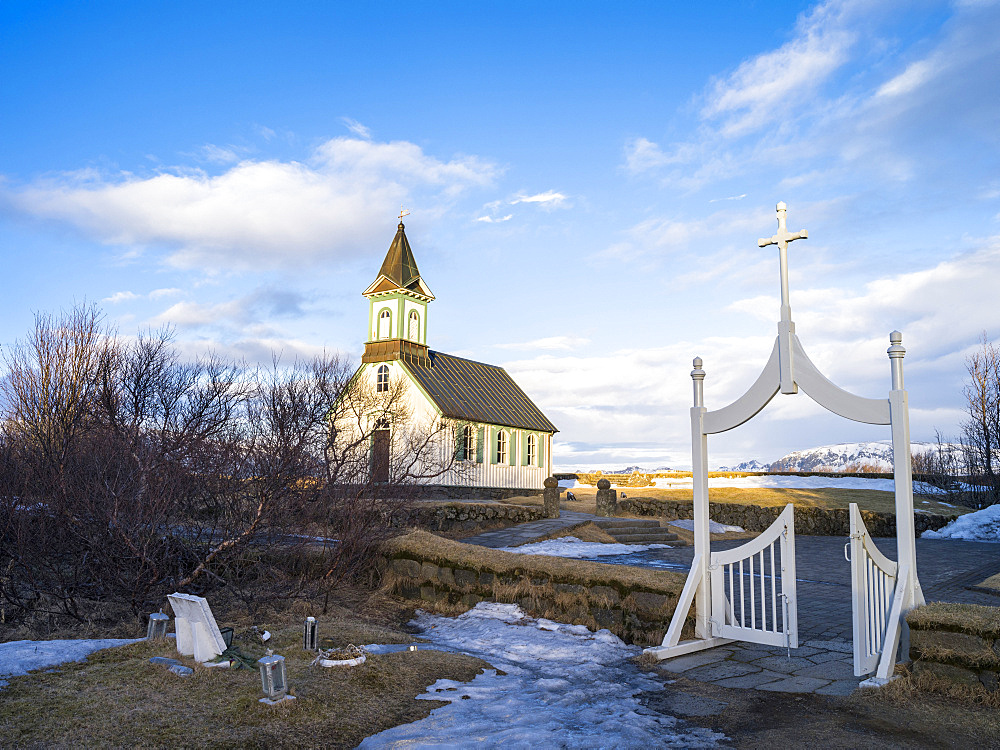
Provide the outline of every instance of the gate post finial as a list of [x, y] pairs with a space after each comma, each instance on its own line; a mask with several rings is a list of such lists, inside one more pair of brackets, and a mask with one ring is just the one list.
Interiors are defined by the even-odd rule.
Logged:
[[903, 381], [903, 363], [902, 361], [906, 351], [902, 344], [902, 333], [898, 331], [894, 331], [890, 333], [890, 341], [891, 345], [887, 350], [891, 365], [892, 385], [892, 390], [903, 390], [904, 386]]
[[699, 356], [693, 359], [693, 369], [691, 373], [691, 377], [693, 381], [694, 397], [694, 407], [704, 407], [703, 390], [703, 384], [706, 374], [703, 368], [703, 361]]

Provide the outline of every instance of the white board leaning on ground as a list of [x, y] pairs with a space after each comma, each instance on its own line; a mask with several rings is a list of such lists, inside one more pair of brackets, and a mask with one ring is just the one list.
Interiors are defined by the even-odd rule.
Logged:
[[167, 597], [175, 616], [176, 648], [181, 655], [193, 656], [197, 662], [205, 663], [221, 655], [226, 648], [226, 644], [206, 599], [202, 597], [175, 592]]
[[[790, 241], [809, 238], [806, 231], [791, 233], [786, 228], [786, 204], [777, 203], [778, 232], [772, 237], [758, 240], [758, 246], [778, 245], [781, 282], [781, 307], [778, 333], [768, 363], [746, 393], [728, 406], [708, 412], [704, 404], [702, 359], [693, 359], [694, 404], [691, 411], [695, 557], [690, 572], [662, 645], [645, 651], [661, 660], [737, 640], [797, 647], [793, 507], [790, 503], [771, 527], [754, 541], [723, 553], [710, 552], [707, 435], [731, 430], [754, 417], [778, 394], [796, 394], [800, 388], [822, 407], [853, 421], [891, 426], [896, 514], [898, 563], [893, 563], [878, 552], [864, 530], [856, 507], [852, 511], [852, 608], [854, 616], [855, 674], [859, 676], [875, 672], [869, 684], [884, 684], [892, 675], [899, 646], [908, 651], [907, 610], [925, 603], [916, 572], [915, 542], [907, 394], [903, 385], [902, 360], [905, 354], [901, 332], [890, 333], [891, 388], [888, 399], [869, 399], [850, 394], [829, 381], [809, 359], [795, 332], [789, 302], [787, 248]], [[695, 640], [680, 642], [680, 634], [691, 605], [695, 605]], [[778, 595], [775, 581], [780, 576], [782, 593]], [[780, 545], [777, 561], [774, 553], [776, 544]], [[770, 592], [764, 581], [770, 575]]]

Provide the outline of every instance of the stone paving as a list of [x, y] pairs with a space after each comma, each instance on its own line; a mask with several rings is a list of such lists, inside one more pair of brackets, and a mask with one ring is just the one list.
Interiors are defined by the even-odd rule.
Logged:
[[551, 518], [528, 522], [511, 527], [487, 532], [463, 539], [464, 543], [493, 548], [512, 547], [526, 543], [568, 527], [591, 521], [597, 518], [592, 514], [562, 510], [559, 518]]
[[[661, 669], [694, 680], [729, 687], [783, 692], [846, 695], [853, 691], [861, 680], [853, 675], [852, 623], [850, 565], [844, 555], [845, 537], [796, 536], [797, 593], [800, 648], [791, 650], [790, 658], [785, 648], [735, 643], [659, 662]], [[1000, 571], [1000, 543], [916, 539], [918, 572], [926, 600], [1000, 605], [999, 597], [966, 589]], [[591, 514], [562, 511], [561, 518], [532, 522], [463, 540], [467, 543], [493, 547], [516, 546], [559, 529], [593, 519]], [[692, 546], [644, 551], [641, 564], [668, 564], [674, 569], [689, 567], [694, 553]], [[879, 549], [891, 559], [895, 559], [895, 539], [876, 539]], [[713, 551], [735, 547], [747, 540], [734, 540], [726, 542], [713, 542]]]

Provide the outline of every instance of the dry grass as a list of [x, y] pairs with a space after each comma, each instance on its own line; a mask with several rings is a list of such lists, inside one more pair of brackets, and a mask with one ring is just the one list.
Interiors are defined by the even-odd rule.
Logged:
[[533, 540], [527, 543], [532, 543], [542, 541], [567, 537], [574, 537], [584, 542], [601, 543], [616, 543], [616, 539], [592, 522], [586, 522], [577, 525], [561, 529], [548, 535]]
[[980, 605], [936, 602], [911, 610], [907, 615], [907, 621], [911, 627], [920, 630], [937, 629], [995, 638], [1000, 637], [1000, 607], [990, 607]]
[[[977, 707], [1000, 708], [1000, 692], [988, 692], [984, 687], [970, 687], [926, 672], [916, 675], [904, 669], [902, 674], [881, 688], [863, 688], [850, 699], [868, 704], [881, 705], [910, 705], [914, 707], [923, 703], [933, 702], [933, 696], [943, 696], [965, 707]], [[994, 733], [1000, 733], [1000, 715], [990, 710], [984, 718], [983, 726], [992, 729]]]
[[554, 557], [510, 553], [451, 541], [423, 531], [415, 531], [389, 541], [383, 548], [388, 557], [401, 557], [408, 553], [415, 554], [421, 559], [442, 566], [492, 572], [501, 576], [519, 577], [533, 574], [542, 575], [560, 581], [569, 581], [583, 585], [607, 585], [620, 589], [640, 588], [648, 591], [678, 596], [687, 577], [680, 573]]
[[977, 585], [978, 587], [993, 590], [1000, 594], [1000, 573], [991, 576]]
[[[783, 506], [790, 502], [799, 507], [838, 508], [846, 509], [850, 503], [857, 503], [860, 509], [891, 514], [896, 512], [893, 492], [828, 488], [810, 489], [763, 488], [710, 488], [710, 502], [768, 506]], [[663, 489], [652, 487], [625, 489], [628, 499], [647, 498], [692, 503], [692, 489]], [[596, 506], [596, 488], [576, 488], [571, 490], [577, 498], [576, 502], [561, 501], [560, 506], [568, 510], [594, 513]], [[970, 511], [966, 508], [948, 507], [929, 496], [915, 495], [915, 505], [916, 509], [953, 517]], [[521, 505], [542, 505], [542, 497], [515, 497], [503, 502]]]
[[[206, 669], [183, 657], [182, 662], [196, 669], [192, 677], [181, 678], [148, 661], [151, 656], [178, 657], [171, 642], [144, 642], [92, 654], [86, 663], [67, 663], [52, 670], [11, 678], [0, 702], [0, 733], [4, 745], [23, 747], [115, 747], [141, 745], [160, 747], [197, 746], [211, 747], [298, 746], [354, 747], [365, 737], [391, 727], [423, 718], [441, 703], [414, 698], [441, 677], [468, 682], [488, 664], [468, 656], [429, 650], [370, 656], [364, 665], [348, 669], [308, 667], [313, 654], [301, 650], [301, 618], [290, 613], [281, 622], [268, 622], [275, 650], [286, 657], [290, 689], [298, 700], [272, 707], [259, 703], [260, 687], [257, 671]], [[325, 647], [356, 643], [412, 641], [410, 635], [387, 626], [347, 617], [320, 620]], [[241, 645], [246, 652], [262, 650]]]

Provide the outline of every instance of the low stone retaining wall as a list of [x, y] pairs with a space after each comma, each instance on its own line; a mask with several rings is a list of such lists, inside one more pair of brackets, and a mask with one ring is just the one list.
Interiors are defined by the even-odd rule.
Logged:
[[[723, 524], [740, 526], [748, 531], [763, 531], [775, 520], [784, 508], [777, 506], [761, 506], [730, 503], [710, 503], [710, 518]], [[795, 507], [795, 530], [797, 534], [833, 536], [848, 536], [850, 532], [849, 510], [845, 509], [832, 509], [809, 507]], [[661, 516], [668, 519], [693, 519], [693, 503], [638, 497], [619, 500], [620, 513], [642, 516]], [[861, 513], [871, 537], [890, 537], [896, 534], [895, 515], [862, 510]], [[925, 530], [943, 528], [951, 519], [943, 515], [918, 513], [915, 516], [915, 529], [918, 536]]]
[[486, 487], [445, 486], [435, 485], [418, 485], [416, 486], [407, 486], [406, 491], [413, 496], [423, 499], [462, 500], [492, 500], [497, 501], [504, 500], [514, 497], [529, 497], [542, 496], [543, 488], [508, 488]]
[[[515, 554], [465, 545], [419, 531], [390, 542], [384, 547], [380, 565], [386, 590], [426, 609], [454, 613], [466, 611], [482, 601], [515, 603], [529, 615], [572, 624], [581, 624], [593, 630], [606, 628], [628, 642], [646, 646], [660, 644], [668, 626], [684, 581], [682, 574], [583, 561]], [[693, 630], [693, 618], [685, 630]]]
[[1000, 607], [936, 603], [910, 611], [907, 617], [910, 628], [910, 657], [913, 661], [913, 673], [918, 676], [928, 674], [940, 679], [993, 693], [1000, 692]]
[[462, 503], [445, 503], [430, 505], [418, 505], [410, 509], [408, 513], [392, 519], [392, 524], [395, 528], [413, 526], [434, 531], [469, 531], [491, 524], [518, 524], [546, 518], [544, 508], [535, 506]]

